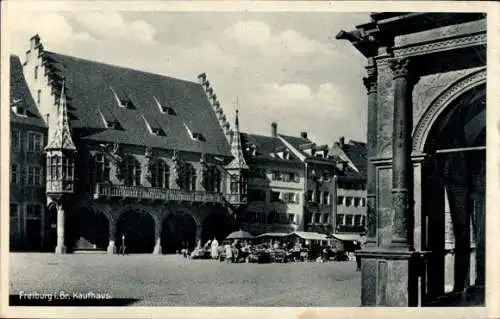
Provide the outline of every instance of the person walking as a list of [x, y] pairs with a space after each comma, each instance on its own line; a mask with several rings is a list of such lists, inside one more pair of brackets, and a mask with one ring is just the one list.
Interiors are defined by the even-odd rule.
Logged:
[[211, 255], [212, 259], [218, 259], [219, 254], [218, 252], [218, 248], [219, 244], [216, 238], [215, 237], [211, 243]]
[[119, 254], [124, 255], [125, 255], [126, 248], [125, 245], [125, 234], [122, 234], [121, 240], [122, 238], [122, 240], [120, 248]]
[[226, 242], [225, 246], [224, 246], [226, 257], [225, 255], [225, 260], [227, 263], [231, 263], [233, 260], [233, 256], [232, 247], [229, 242]]

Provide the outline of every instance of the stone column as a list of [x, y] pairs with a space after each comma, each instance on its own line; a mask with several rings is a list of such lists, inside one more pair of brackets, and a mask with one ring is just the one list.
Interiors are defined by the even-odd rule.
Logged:
[[116, 229], [115, 224], [113, 219], [109, 220], [109, 241], [107, 249], [107, 253], [110, 254], [114, 254], [116, 253], [116, 249], [115, 240], [116, 242], [115, 235]]
[[371, 163], [370, 159], [375, 157], [377, 153], [377, 79], [376, 68], [373, 64], [373, 59], [370, 59], [369, 64], [366, 68], [367, 70], [368, 76], [362, 79], [367, 90], [368, 98], [368, 104], [367, 108], [368, 113], [367, 138], [367, 208], [366, 214], [367, 222], [367, 245], [375, 244], [376, 240], [376, 198], [376, 173], [374, 165]]
[[66, 247], [64, 242], [65, 234], [65, 212], [63, 206], [61, 202], [60, 202], [56, 204], [57, 212], [57, 242], [55, 250], [56, 255], [57, 254], [62, 254], [66, 253]]
[[347, 225], [346, 224], [346, 214], [343, 214], [342, 223], [343, 226]]
[[158, 255], [162, 254], [161, 240], [162, 226], [162, 222], [157, 218], [155, 218], [155, 245], [154, 247], [153, 254]]
[[411, 148], [412, 113], [411, 106], [411, 89], [409, 81], [409, 59], [391, 59], [391, 68], [393, 72], [394, 86], [393, 132], [392, 141], [392, 185], [393, 221], [393, 226], [391, 246], [399, 248], [408, 248], [411, 244], [411, 240], [409, 231], [411, 221], [409, 199], [409, 177], [411, 160], [410, 156]]

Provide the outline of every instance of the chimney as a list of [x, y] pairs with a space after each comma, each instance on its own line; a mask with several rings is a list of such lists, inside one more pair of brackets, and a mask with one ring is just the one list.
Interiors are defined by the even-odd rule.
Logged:
[[300, 134], [301, 138], [306, 139], [308, 138], [308, 136], [307, 132], [301, 132]]
[[272, 137], [277, 137], [277, 124], [276, 122], [272, 122], [271, 125], [271, 133]]
[[339, 138], [339, 144], [340, 148], [344, 149], [345, 141], [345, 137], [343, 136]]

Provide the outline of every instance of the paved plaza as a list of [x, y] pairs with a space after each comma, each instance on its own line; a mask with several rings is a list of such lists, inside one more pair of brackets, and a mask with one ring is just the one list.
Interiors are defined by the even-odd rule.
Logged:
[[[50, 303], [41, 300], [29, 303], [36, 305], [107, 305], [120, 306], [124, 305], [139, 306], [245, 306], [332, 307], [336, 306], [355, 307], [360, 306], [360, 273], [356, 271], [355, 262], [266, 264], [229, 264], [208, 260], [187, 260], [178, 255], [124, 255], [84, 254], [62, 255], [34, 253], [10, 253], [10, 283], [11, 305], [26, 304], [26, 298], [22, 299], [19, 295], [21, 291], [25, 294], [32, 293], [56, 295], [62, 293], [73, 301], [54, 300]], [[111, 298], [105, 302], [89, 299], [98, 294], [108, 294]]]

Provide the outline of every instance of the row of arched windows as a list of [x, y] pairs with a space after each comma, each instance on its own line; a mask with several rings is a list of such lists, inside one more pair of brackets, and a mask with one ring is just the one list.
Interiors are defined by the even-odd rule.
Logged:
[[[150, 178], [151, 186], [154, 187], [168, 189], [170, 186], [170, 181], [171, 167], [162, 159], [156, 159], [150, 167], [151, 171]], [[142, 168], [140, 162], [132, 156], [126, 156], [122, 163], [122, 176], [125, 185], [134, 186], [141, 186], [141, 181]], [[93, 180], [97, 183], [109, 182], [111, 178], [111, 164], [110, 159], [103, 154], [95, 154], [94, 159]], [[196, 191], [197, 176], [196, 171], [192, 164], [186, 163], [183, 169], [182, 175], [178, 181], [179, 186], [182, 190], [189, 191]], [[212, 165], [208, 171], [208, 176], [207, 191], [214, 192], [221, 192], [221, 176], [218, 170]]]

